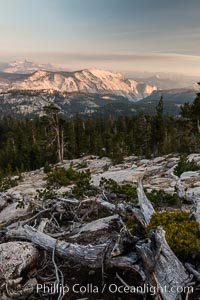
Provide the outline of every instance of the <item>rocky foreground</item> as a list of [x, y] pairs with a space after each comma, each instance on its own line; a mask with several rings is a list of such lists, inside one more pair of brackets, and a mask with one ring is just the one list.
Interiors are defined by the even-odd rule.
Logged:
[[[181, 262], [172, 251], [166, 241], [164, 231], [161, 226], [154, 229], [147, 235], [143, 233], [137, 236], [132, 235], [126, 225], [127, 217], [140, 226], [142, 232], [146, 232], [152, 216], [155, 212], [155, 208], [147, 198], [144, 191], [161, 190], [173, 194], [175, 191], [184, 202], [182, 209], [191, 213], [191, 217], [200, 223], [200, 171], [190, 171], [182, 173], [179, 178], [173, 173], [179, 159], [179, 155], [168, 155], [151, 159], [142, 159], [136, 156], [126, 157], [121, 164], [113, 165], [110, 159], [91, 156], [67, 161], [54, 167], [83, 171], [89, 169], [91, 173], [91, 183], [95, 192], [76, 199], [71, 193], [72, 185], [63, 186], [56, 189], [56, 193], [52, 195], [52, 190], [47, 190], [47, 176], [43, 168], [32, 172], [23, 173], [17, 185], [1, 193], [0, 200], [0, 217], [1, 233], [0, 256], [0, 299], [143, 299], [144, 295], [138, 292], [131, 292], [131, 286], [142, 286], [161, 287], [154, 293], [146, 292], [147, 299], [164, 299], [168, 300], [183, 299], [198, 299], [200, 275], [200, 265], [198, 259], [192, 260], [195, 265], [190, 262]], [[121, 198], [117, 198], [99, 186], [102, 177], [114, 180], [118, 183], [129, 183], [137, 187], [137, 202]], [[192, 154], [187, 157], [200, 165], [200, 154]], [[110, 290], [116, 285], [127, 289], [128, 293]], [[45, 283], [49, 287], [59, 285], [60, 289], [43, 290]], [[76, 283], [84, 287], [82, 291], [73, 290]], [[67, 286], [65, 295], [62, 288]], [[189, 287], [195, 288], [191, 294]], [[192, 253], [197, 257], [199, 253]]]

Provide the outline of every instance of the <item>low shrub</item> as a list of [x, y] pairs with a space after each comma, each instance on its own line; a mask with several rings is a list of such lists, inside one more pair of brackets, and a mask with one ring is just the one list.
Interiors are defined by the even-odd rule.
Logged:
[[78, 172], [76, 180], [75, 179], [75, 184], [72, 190], [72, 193], [75, 197], [80, 198], [84, 196], [91, 188], [90, 182], [91, 178], [91, 174], [89, 170], [85, 170], [87, 171]]
[[181, 207], [182, 203], [182, 201], [177, 194], [177, 193], [170, 194], [165, 192], [165, 191], [161, 189], [162, 190], [153, 190], [149, 193], [146, 193], [146, 194], [148, 198], [152, 203], [155, 207], [160, 208], [158, 207], [168, 206], [172, 206]]
[[186, 155], [182, 155], [180, 158], [180, 159], [177, 165], [174, 170], [174, 174], [178, 176], [179, 177], [180, 177], [182, 173], [189, 171], [195, 171], [200, 170], [200, 166], [198, 166], [194, 160], [188, 161], [190, 160], [188, 160]]
[[76, 178], [76, 173], [78, 173], [71, 168], [67, 169], [67, 170], [63, 168], [56, 168], [51, 171], [51, 172], [47, 174], [47, 184], [51, 186], [51, 185], [59, 187], [63, 186], [67, 186], [74, 182], [74, 181]]
[[51, 172], [52, 171], [52, 167], [51, 166], [47, 161], [44, 166], [44, 173], [46, 173], [46, 174]]
[[38, 197], [41, 200], [47, 200], [56, 199], [54, 198], [58, 195], [57, 194], [53, 187], [47, 187], [46, 189], [38, 190], [37, 189]]
[[14, 176], [13, 178], [9, 176], [4, 178], [3, 178], [0, 183], [0, 192], [4, 192], [13, 187], [17, 186], [20, 179], [19, 177], [15, 178]]
[[149, 225], [148, 230], [154, 229], [158, 226], [161, 225], [166, 232], [166, 239], [169, 245], [174, 252], [179, 258], [183, 260], [187, 260], [190, 258], [191, 252], [195, 251], [199, 251], [200, 247], [200, 233], [199, 224], [194, 220], [189, 219], [189, 213], [181, 211], [174, 211], [172, 212], [167, 211], [155, 213], [152, 217]]
[[51, 172], [47, 174], [47, 187], [54, 186], [52, 187], [58, 188], [62, 186], [68, 186], [74, 184], [74, 186], [72, 189], [72, 194], [77, 197], [82, 197], [91, 187], [90, 182], [91, 178], [91, 174], [90, 170], [80, 171], [80, 172], [75, 170], [71, 168], [67, 169], [61, 168], [56, 168], [51, 171]]
[[116, 194], [117, 195], [125, 195], [129, 197], [130, 198], [134, 198], [134, 200], [137, 196], [137, 192], [136, 189], [133, 185], [129, 184], [118, 184], [115, 180], [111, 179], [112, 178], [107, 179], [103, 177], [102, 177], [100, 181], [100, 187], [104, 188], [105, 190]]

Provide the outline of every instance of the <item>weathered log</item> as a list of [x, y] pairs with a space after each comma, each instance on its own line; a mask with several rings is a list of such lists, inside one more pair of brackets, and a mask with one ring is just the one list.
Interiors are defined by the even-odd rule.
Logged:
[[143, 214], [140, 209], [137, 208], [131, 203], [117, 202], [119, 203], [114, 204], [104, 200], [102, 198], [98, 197], [99, 198], [92, 198], [82, 201], [83, 204], [90, 203], [90, 202], [95, 203], [100, 207], [101, 207], [107, 210], [112, 213], [118, 214], [122, 217], [126, 217], [131, 216], [136, 218], [143, 227], [146, 227], [146, 222], [144, 218]]
[[70, 231], [68, 240], [82, 244], [83, 243], [87, 245], [88, 241], [92, 241], [93, 244], [97, 244], [109, 242], [114, 238], [116, 238], [117, 234], [117, 232], [119, 232], [123, 225], [123, 223], [119, 215], [113, 215], [111, 216], [95, 220], [89, 223], [84, 224], [76, 227], [76, 226]]
[[68, 243], [63, 241], [59, 241], [25, 224], [24, 228], [20, 227], [16, 230], [12, 230], [7, 233], [7, 237], [16, 239], [16, 238], [30, 241], [41, 249], [46, 250], [52, 253], [55, 248], [55, 254], [56, 254], [65, 259], [66, 265], [71, 266], [77, 266], [90, 268], [94, 270], [97, 269], [102, 269], [102, 266], [105, 264], [106, 269], [113, 268], [118, 268], [124, 271], [127, 270], [131, 271], [143, 280], [145, 276], [143, 270], [135, 263], [138, 261], [138, 257], [135, 252], [130, 249], [129, 253], [116, 257], [112, 257], [110, 253], [111, 249], [108, 252], [108, 244], [90, 245], [83, 245]]
[[185, 287], [190, 280], [189, 276], [185, 269], [183, 265], [175, 255], [169, 246], [165, 238], [165, 232], [162, 227], [158, 227], [158, 228], [150, 232], [150, 239], [145, 242], [141, 242], [136, 245], [136, 248], [143, 262], [144, 268], [147, 278], [149, 278], [149, 283], [157, 288], [163, 300], [174, 300], [178, 297], [180, 289]]
[[[125, 270], [131, 270], [144, 280], [146, 278], [148, 284], [150, 284], [158, 288], [163, 300], [175, 300], [179, 293], [177, 287], [184, 287], [190, 279], [184, 267], [169, 247], [165, 239], [165, 233], [161, 227], [159, 227], [155, 230], [151, 232], [149, 242], [138, 242], [136, 245], [138, 255], [130, 251], [127, 255], [116, 257], [105, 256], [107, 248], [107, 244], [102, 244], [93, 246], [89, 245], [85, 246], [81, 245], [68, 243], [63, 241], [58, 241], [39, 231], [26, 225], [25, 227], [10, 231], [7, 235], [12, 238], [17, 238], [29, 240], [39, 247], [48, 251], [53, 252], [54, 248], [57, 254], [64, 258], [67, 265], [77, 265], [94, 269], [102, 268], [102, 264], [105, 262], [107, 268], [111, 268], [116, 267]], [[142, 259], [145, 275], [137, 263], [139, 257]]]
[[[31, 242], [39, 248], [50, 252], [63, 258], [67, 267], [75, 266], [94, 270], [101, 269], [103, 274], [104, 269], [119, 269], [126, 273], [130, 271], [138, 278], [142, 281], [159, 288], [159, 294], [162, 300], [175, 300], [179, 293], [177, 287], [184, 287], [190, 279], [184, 267], [172, 251], [166, 241], [165, 236], [165, 232], [159, 227], [155, 230], [151, 231], [149, 239], [141, 241], [134, 239], [125, 227], [123, 222], [119, 216], [126, 217], [133, 216], [145, 227], [149, 224], [151, 217], [155, 212], [151, 203], [147, 198], [144, 192], [141, 179], [139, 180], [137, 189], [138, 195], [139, 208], [135, 208], [133, 203], [119, 202], [121, 203], [110, 203], [108, 199], [104, 200], [100, 198], [92, 198], [79, 201], [64, 201], [61, 198], [61, 202], [65, 202], [78, 208], [82, 205], [93, 203], [106, 209], [114, 215], [85, 224], [79, 222], [79, 226], [67, 231], [65, 236], [67, 241], [57, 240], [51, 236], [42, 232], [46, 224], [47, 219], [43, 219], [38, 229], [26, 225], [17, 227], [9, 226], [6, 235], [9, 238], [13, 239], [27, 240]], [[38, 216], [39, 213], [29, 219], [29, 221]], [[121, 227], [123, 229], [120, 233]]]
[[138, 201], [140, 208], [140, 210], [143, 216], [144, 220], [147, 226], [150, 223], [151, 217], [155, 212], [155, 211], [151, 203], [146, 196], [144, 192], [143, 185], [142, 186], [142, 181], [140, 178], [138, 182], [137, 193], [138, 197]]
[[7, 231], [7, 237], [12, 238], [16, 238], [30, 241], [42, 249], [52, 252], [54, 248], [56, 253], [62, 257], [65, 258], [69, 265], [75, 265], [73, 264], [81, 265], [85, 267], [100, 268], [102, 264], [102, 256], [107, 245], [108, 244], [103, 244], [92, 246], [94, 245], [87, 245], [87, 246], [69, 243], [63, 241], [59, 241], [42, 232], [39, 231], [25, 224], [24, 228], [20, 227], [18, 229]]

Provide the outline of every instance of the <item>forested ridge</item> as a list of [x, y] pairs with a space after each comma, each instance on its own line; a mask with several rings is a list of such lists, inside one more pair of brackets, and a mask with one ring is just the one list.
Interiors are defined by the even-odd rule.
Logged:
[[[156, 109], [156, 115], [152, 116], [142, 114], [130, 117], [125, 116], [93, 119], [91, 117], [84, 121], [78, 114], [72, 119], [63, 120], [60, 115], [58, 109], [54, 107], [48, 107], [46, 110], [47, 113], [45, 117], [30, 119], [15, 119], [11, 117], [6, 117], [0, 121], [0, 170], [3, 175], [19, 171], [31, 170], [39, 168], [45, 165], [45, 163], [54, 163], [60, 160], [76, 158], [86, 155], [96, 155], [101, 157], [106, 156], [112, 159], [114, 163], [122, 161], [123, 156], [133, 154], [147, 158], [170, 153], [192, 153], [200, 151], [199, 119], [200, 113], [199, 107], [200, 99], [199, 93], [193, 104], [185, 104], [182, 108], [182, 117], [167, 116], [163, 114], [163, 99], [160, 100]], [[62, 155], [58, 156], [58, 151], [62, 151]]]

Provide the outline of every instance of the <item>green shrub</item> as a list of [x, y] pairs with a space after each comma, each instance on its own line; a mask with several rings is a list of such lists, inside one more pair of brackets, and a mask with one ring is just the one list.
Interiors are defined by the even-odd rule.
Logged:
[[74, 183], [78, 180], [80, 179], [80, 174], [83, 172], [78, 172], [74, 170], [71, 168], [67, 169], [61, 168], [55, 168], [48, 174], [47, 175], [47, 184], [49, 185], [53, 185], [59, 187], [63, 186], [67, 186]]
[[100, 187], [101, 187], [108, 191], [116, 194], [117, 195], [125, 195], [129, 197], [130, 198], [136, 198], [137, 196], [137, 192], [135, 187], [130, 184], [118, 184], [115, 180], [111, 179], [112, 178], [107, 179], [103, 177], [102, 177], [100, 181]]
[[18, 184], [18, 180], [19, 182], [20, 178], [13, 178], [9, 176], [4, 178], [3, 178], [0, 183], [0, 192], [4, 192], [11, 188], [17, 186]]
[[197, 165], [194, 160], [190, 161], [188, 160], [186, 155], [181, 155], [180, 159], [177, 165], [174, 170], [174, 174], [178, 176], [179, 177], [180, 177], [182, 173], [189, 171], [195, 171], [200, 170], [200, 166]]
[[55, 199], [57, 195], [57, 194], [53, 187], [48, 187], [45, 189], [41, 190], [37, 190], [38, 196], [39, 199], [42, 200], [48, 200]]
[[169, 245], [174, 252], [179, 258], [185, 260], [189, 260], [191, 252], [195, 251], [199, 251], [200, 247], [200, 235], [199, 224], [194, 220], [189, 220], [189, 213], [181, 211], [172, 212], [168, 212], [164, 211], [166, 212], [161, 212], [155, 213], [152, 217], [149, 225], [148, 230], [154, 229], [158, 226], [161, 225], [166, 232], [166, 239]]
[[165, 191], [161, 189], [162, 190], [153, 190], [149, 193], [146, 193], [148, 198], [153, 204], [155, 207], [170, 206], [176, 206], [180, 207], [182, 203], [182, 202], [177, 193], [170, 194], [165, 192]]
[[44, 173], [46, 173], [46, 174], [51, 172], [52, 170], [52, 169], [51, 165], [47, 162], [45, 162], [44, 169]]
[[89, 167], [88, 166], [88, 165], [86, 161], [83, 161], [79, 163], [78, 162], [77, 169], [81, 169]]
[[77, 172], [77, 177], [75, 181], [76, 184], [75, 185], [72, 190], [72, 194], [76, 197], [79, 198], [84, 196], [91, 188], [90, 182], [91, 178], [91, 174], [89, 170], [85, 170], [87, 171]]
[[124, 159], [124, 154], [122, 153], [117, 152], [111, 156], [111, 160], [113, 165], [115, 165], [123, 163]]
[[90, 182], [91, 178], [91, 174], [90, 170], [80, 171], [73, 170], [72, 168], [67, 169], [67, 170], [63, 168], [57, 168], [48, 173], [47, 176], [47, 187], [52, 186], [58, 188], [62, 186], [67, 186], [73, 184], [75, 185], [72, 189], [72, 194], [77, 197], [82, 197], [91, 187]]

